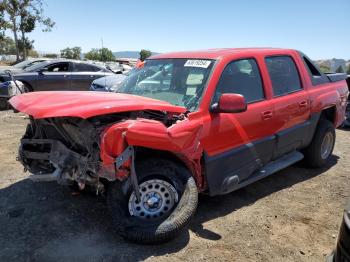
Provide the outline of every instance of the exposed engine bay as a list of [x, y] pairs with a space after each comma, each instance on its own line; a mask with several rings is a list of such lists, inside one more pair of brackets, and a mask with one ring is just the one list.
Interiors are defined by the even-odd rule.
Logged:
[[30, 123], [21, 141], [19, 152], [19, 159], [27, 170], [31, 172], [33, 180], [44, 181], [56, 180], [61, 184], [72, 184], [77, 183], [80, 189], [87, 187], [91, 188], [98, 193], [104, 190], [104, 185], [100, 181], [104, 179], [111, 180], [116, 180], [116, 174], [115, 166], [113, 166], [112, 173], [103, 168], [104, 163], [101, 159], [100, 153], [101, 149], [101, 140], [106, 129], [111, 125], [122, 122], [126, 120], [133, 120], [144, 119], [155, 120], [167, 127], [171, 126], [178, 121], [185, 119], [185, 114], [172, 114], [162, 111], [145, 110], [96, 116], [86, 119], [75, 117], [63, 117], [36, 119], [30, 116]]

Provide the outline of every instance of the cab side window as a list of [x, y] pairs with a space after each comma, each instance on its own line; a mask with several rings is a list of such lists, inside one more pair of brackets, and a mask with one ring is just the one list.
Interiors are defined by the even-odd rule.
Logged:
[[277, 56], [273, 57], [269, 57], [265, 58], [266, 65], [271, 79], [274, 96], [281, 96], [298, 91], [302, 89], [301, 84], [300, 78], [295, 64], [292, 58], [288, 56]]
[[259, 69], [255, 59], [243, 59], [241, 60], [234, 61], [227, 65], [222, 74], [219, 81], [214, 98], [214, 103], [218, 102], [220, 96], [225, 93], [232, 93], [239, 94], [243, 95], [247, 103], [250, 103], [260, 101], [265, 99], [264, 93], [263, 86]]
[[74, 70], [72, 71], [77, 72], [97, 72], [103, 70], [98, 67], [92, 65], [81, 63], [74, 63]]
[[59, 63], [51, 65], [46, 67], [48, 72], [68, 72], [69, 70], [69, 63], [65, 62], [61, 62], [63, 63]]

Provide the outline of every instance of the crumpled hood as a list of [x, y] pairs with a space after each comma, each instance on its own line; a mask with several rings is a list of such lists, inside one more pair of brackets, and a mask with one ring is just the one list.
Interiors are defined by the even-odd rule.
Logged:
[[36, 92], [28, 93], [16, 96], [10, 99], [10, 103], [16, 110], [32, 116], [37, 119], [39, 118], [60, 117], [73, 117], [88, 118], [94, 116], [121, 112], [145, 110], [155, 110], [172, 112], [177, 113], [182, 113], [186, 112], [186, 108], [178, 106], [174, 106], [167, 102], [139, 96], [126, 94], [84, 91], [50, 91], [46, 92]]

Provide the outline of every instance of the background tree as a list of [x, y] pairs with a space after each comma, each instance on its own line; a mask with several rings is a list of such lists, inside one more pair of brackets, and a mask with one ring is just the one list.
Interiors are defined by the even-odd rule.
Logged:
[[330, 67], [324, 64], [322, 64], [319, 66], [320, 70], [324, 73], [328, 73], [332, 71], [331, 70]]
[[16, 48], [16, 56], [17, 62], [19, 59], [19, 54], [18, 39], [17, 35], [18, 27], [17, 17], [21, 16], [20, 15], [20, 7], [19, 0], [3, 0], [2, 4], [3, 4], [4, 11], [8, 14], [9, 18], [9, 27], [12, 31], [14, 35], [14, 39]]
[[34, 49], [30, 49], [29, 51], [28, 49], [28, 56], [31, 57], [38, 58], [39, 57], [39, 53], [35, 50]]
[[335, 72], [338, 73], [344, 73], [343, 67], [340, 65], [336, 70]]
[[112, 51], [110, 49], [106, 48], [102, 48], [101, 50], [100, 48], [100, 57], [101, 55], [100, 61], [113, 61], [115, 60], [115, 56], [114, 56]]
[[[22, 46], [25, 46], [26, 37], [25, 34], [32, 32], [39, 24], [43, 26], [43, 30], [42, 31], [46, 32], [51, 30], [55, 24], [51, 19], [44, 16], [43, 14], [44, 12], [42, 7], [43, 5], [43, 0], [2, 0], [3, 8], [8, 17], [8, 21], [9, 27], [13, 33], [16, 46], [16, 52], [17, 60], [19, 60], [20, 49], [19, 48], [19, 42], [17, 33], [21, 31], [22, 41], [23, 41]], [[26, 50], [24, 47], [23, 52], [23, 58], [26, 59]]]
[[106, 48], [99, 49], [95, 48], [92, 49], [84, 55], [85, 59], [90, 60], [99, 61], [103, 61], [105, 62], [110, 61], [114, 61], [115, 59], [115, 58], [112, 51], [110, 49]]
[[92, 49], [84, 55], [85, 59], [89, 60], [93, 60], [98, 61], [100, 60], [100, 54], [99, 50], [100, 49], [94, 48]]
[[152, 52], [149, 50], [142, 49], [140, 52], [140, 60], [143, 61], [152, 55]]
[[44, 57], [47, 58], [55, 59], [58, 58], [58, 54], [57, 54], [51, 53], [53, 54], [45, 54]]
[[34, 40], [30, 40], [26, 37], [23, 39], [19, 39], [18, 46], [19, 50], [24, 54], [25, 54], [26, 57], [29, 50], [33, 50], [34, 48]]
[[27, 50], [33, 48], [27, 48], [27, 43], [30, 42], [31, 42], [26, 36], [25, 38], [25, 34], [28, 33], [32, 32], [35, 28], [36, 18], [34, 15], [32, 15], [25, 10], [22, 11], [20, 18], [19, 30], [21, 33], [21, 40], [18, 45], [20, 50], [22, 50], [23, 58], [25, 60], [27, 56]]
[[8, 24], [5, 18], [5, 11], [4, 4], [1, 0], [0, 5], [0, 41], [3, 41], [5, 37], [5, 30], [7, 29], [8, 25]]
[[72, 48], [73, 54], [73, 59], [77, 59], [80, 60], [82, 56], [82, 51], [81, 47], [74, 47]]
[[73, 55], [73, 52], [71, 48], [67, 47], [67, 48], [60, 50], [60, 54], [62, 58], [72, 59]]
[[15, 43], [12, 38], [5, 36], [0, 40], [0, 54], [4, 54], [6, 55], [11, 54], [15, 54], [16, 52], [16, 48]]
[[350, 75], [350, 62], [347, 69], [347, 74]]
[[77, 60], [81, 59], [81, 49], [80, 47], [76, 47], [70, 48], [68, 47], [60, 51], [61, 55], [61, 57], [69, 59], [77, 59]]

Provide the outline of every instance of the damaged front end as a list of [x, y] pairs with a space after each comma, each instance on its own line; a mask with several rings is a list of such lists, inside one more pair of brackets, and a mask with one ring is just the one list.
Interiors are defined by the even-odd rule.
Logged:
[[[56, 180], [61, 184], [77, 184], [81, 190], [87, 188], [99, 193], [104, 191], [103, 181], [123, 180], [130, 176], [133, 185], [137, 186], [133, 160], [134, 148], [143, 147], [180, 152], [182, 147], [188, 149], [192, 148], [188, 143], [193, 135], [191, 127], [182, 133], [174, 130], [178, 134], [171, 139], [172, 132], [168, 130], [187, 119], [183, 114], [168, 113], [163, 111], [145, 110], [141, 111], [124, 112], [91, 117], [87, 119], [76, 117], [59, 117], [35, 119], [31, 117], [25, 134], [21, 140], [19, 151], [19, 161], [24, 165], [25, 169], [32, 173], [31, 180], [36, 181], [51, 181]], [[192, 156], [192, 152], [186, 150], [182, 152]]]
[[82, 190], [87, 185], [93, 185], [97, 191], [104, 186], [99, 183], [98, 175], [98, 171], [100, 167], [99, 146], [99, 137], [93, 125], [86, 120], [78, 118], [68, 117], [58, 118], [36, 119], [31, 118], [25, 134], [21, 140], [19, 151], [19, 159], [26, 169], [32, 173], [31, 179], [35, 181], [45, 181], [56, 180], [62, 184], [73, 184], [75, 180], [78, 184]]

